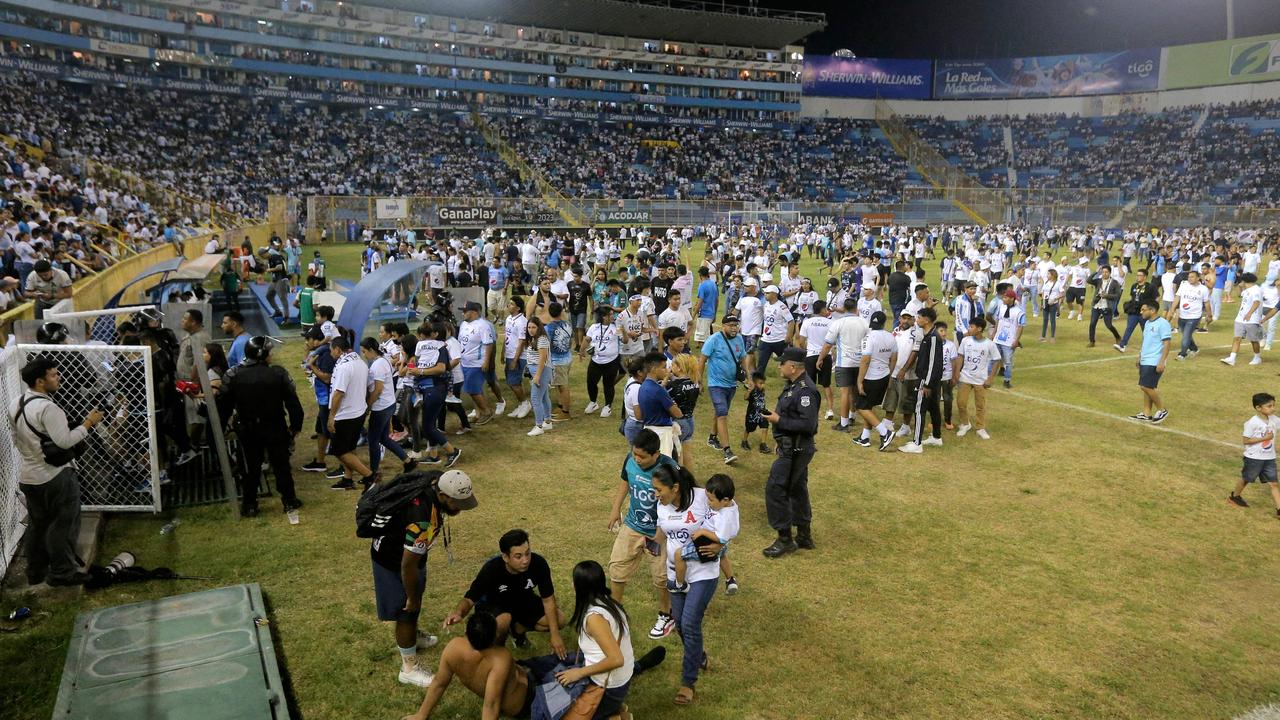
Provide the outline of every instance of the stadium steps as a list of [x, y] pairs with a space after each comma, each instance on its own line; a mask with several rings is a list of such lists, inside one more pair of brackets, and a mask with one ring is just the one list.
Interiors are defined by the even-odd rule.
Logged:
[[586, 227], [591, 223], [582, 209], [559, 191], [545, 175], [519, 155], [516, 151], [486, 119], [473, 109], [470, 117], [481, 135], [505, 164], [519, 175], [521, 180], [536, 187], [542, 198], [549, 206], [555, 209], [567, 225], [574, 227]]

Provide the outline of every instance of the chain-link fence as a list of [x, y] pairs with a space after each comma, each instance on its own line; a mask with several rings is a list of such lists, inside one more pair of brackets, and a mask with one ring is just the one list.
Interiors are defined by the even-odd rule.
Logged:
[[[4, 363], [4, 380], [0, 384], [0, 406], [8, 408], [8, 437], [12, 437], [13, 421], [24, 390], [19, 375], [20, 368], [38, 356], [53, 360], [59, 368], [60, 387], [52, 397], [66, 414], [70, 426], [78, 425], [96, 408], [105, 417], [86, 438], [84, 451], [77, 461], [80, 476], [82, 509], [90, 511], [155, 511], [160, 509], [160, 467], [157, 437], [154, 375], [149, 347], [94, 345], [18, 345], [12, 349], [13, 357]], [[16, 488], [18, 480], [17, 465], [8, 467], [0, 460], [5, 488]]]
[[[20, 458], [15, 442], [0, 442], [0, 577], [4, 576], [22, 535], [26, 517], [26, 507], [18, 485]], [[17, 400], [21, 395], [21, 384], [18, 372], [19, 354], [16, 347], [0, 349], [0, 411], [0, 438], [14, 438], [13, 423]]]

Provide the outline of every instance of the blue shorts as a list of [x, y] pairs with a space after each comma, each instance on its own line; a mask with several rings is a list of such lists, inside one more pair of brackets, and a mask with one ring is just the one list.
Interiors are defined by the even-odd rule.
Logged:
[[753, 353], [755, 350], [760, 337], [759, 335], [741, 335], [744, 341], [745, 353]]
[[[397, 619], [398, 613], [404, 608], [407, 598], [399, 570], [393, 571], [386, 568], [373, 561], [372, 566], [377, 614], [378, 619], [382, 621], [393, 621]], [[420, 571], [418, 586], [420, 594], [425, 588], [428, 570], [424, 565]], [[389, 536], [383, 538], [383, 542], [399, 540], [397, 538]]]
[[516, 361], [514, 369], [506, 369], [508, 366], [504, 359], [505, 379], [506, 383], [512, 387], [517, 387], [522, 385], [525, 374], [527, 363], [525, 359], [521, 358]]
[[463, 376], [462, 389], [464, 393], [472, 395], [478, 395], [482, 393], [485, 385], [485, 373], [481, 367], [463, 367]]
[[726, 417], [737, 389], [737, 387], [722, 387], [710, 386], [708, 390], [713, 406], [715, 417]]
[[572, 313], [572, 320], [571, 324], [574, 329], [586, 329], [587, 325], [587, 313], [584, 312], [580, 313]]
[[1143, 388], [1152, 389], [1156, 389], [1161, 378], [1161, 373], [1157, 372], [1155, 365], [1139, 365], [1139, 386]]
[[694, 419], [691, 417], [673, 418], [674, 424], [680, 428], [679, 440], [683, 443], [688, 441], [693, 437], [694, 431]]
[[637, 434], [641, 430], [645, 428], [641, 422], [629, 419], [624, 420], [622, 431], [629, 445], [633, 445]]

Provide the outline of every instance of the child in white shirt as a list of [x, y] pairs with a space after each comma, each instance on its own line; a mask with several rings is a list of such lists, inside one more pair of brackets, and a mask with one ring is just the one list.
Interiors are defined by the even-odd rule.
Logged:
[[720, 554], [721, 570], [726, 579], [726, 594], [732, 595], [739, 589], [726, 554], [729, 542], [738, 534], [740, 526], [739, 511], [734, 499], [735, 487], [731, 477], [723, 473], [710, 476], [706, 485], [707, 503], [713, 511], [701, 528], [697, 530], [676, 554], [674, 559], [675, 581], [674, 592], [684, 592], [688, 590], [686, 576], [687, 562], [700, 559], [697, 549], [708, 544], [717, 543], [723, 545]]

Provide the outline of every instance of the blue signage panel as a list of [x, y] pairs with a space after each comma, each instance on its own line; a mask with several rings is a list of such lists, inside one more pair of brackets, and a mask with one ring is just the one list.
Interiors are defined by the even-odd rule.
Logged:
[[930, 79], [933, 63], [929, 60], [861, 58], [806, 57], [802, 73], [802, 91], [804, 95], [853, 98], [929, 99], [930, 94]]
[[1160, 49], [1141, 49], [1109, 53], [971, 60], [940, 60], [936, 62], [933, 90], [934, 98], [941, 99], [999, 98], [1073, 96], [1145, 92], [1159, 90]]

